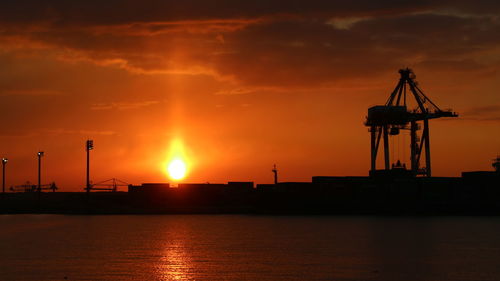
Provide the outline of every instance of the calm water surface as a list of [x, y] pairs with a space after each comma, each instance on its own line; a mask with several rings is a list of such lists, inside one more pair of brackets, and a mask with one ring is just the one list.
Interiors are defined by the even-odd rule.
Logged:
[[365, 217], [295, 217], [183, 215], [179, 216], [71, 216], [49, 215], [2, 215], [0, 219], [0, 280], [96, 280], [383, 280], [500, 280], [500, 217], [395, 218]]

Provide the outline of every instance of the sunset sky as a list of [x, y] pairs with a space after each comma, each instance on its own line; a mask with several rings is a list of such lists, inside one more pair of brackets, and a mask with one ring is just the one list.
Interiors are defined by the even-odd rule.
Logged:
[[[16, 0], [0, 2], [0, 157], [7, 157], [7, 186], [37, 180], [37, 151], [43, 150], [43, 183], [55, 181], [63, 191], [81, 191], [85, 183], [85, 140], [94, 139], [95, 147], [91, 154], [91, 175], [94, 182], [115, 177], [130, 183], [169, 182], [166, 172], [173, 146], [187, 159], [188, 173], [183, 182], [254, 181], [258, 183], [272, 183], [272, 165], [277, 164], [282, 181], [307, 181], [315, 175], [366, 176], [370, 166], [368, 129], [363, 125], [368, 107], [384, 103], [399, 79], [398, 68], [409, 67], [415, 71], [420, 88], [441, 108], [453, 108], [461, 117], [445, 120], [432, 120], [430, 129], [433, 172], [434, 176], [458, 176], [466, 170], [491, 170], [491, 160], [500, 154], [500, 6], [497, 1], [240, 1], [65, 1]], [[400, 150], [409, 152], [409, 137], [400, 137]], [[399, 159], [408, 161], [400, 151]]]

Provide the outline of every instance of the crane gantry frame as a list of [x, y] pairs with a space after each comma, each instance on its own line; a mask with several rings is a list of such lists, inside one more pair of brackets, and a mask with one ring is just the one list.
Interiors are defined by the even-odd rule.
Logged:
[[[413, 176], [423, 175], [429, 177], [431, 176], [430, 136], [429, 131], [429, 120], [444, 117], [458, 117], [458, 114], [449, 110], [442, 110], [424, 94], [415, 81], [416, 76], [411, 69], [406, 68], [398, 70], [401, 76], [398, 83], [386, 102], [383, 106], [374, 106], [369, 108], [367, 119], [365, 125], [370, 127], [371, 139], [371, 175], [376, 172], [377, 156], [381, 139], [383, 136], [384, 152], [384, 166], [385, 170], [390, 170], [389, 155], [389, 135], [398, 135], [402, 129], [410, 129], [410, 151], [411, 172]], [[417, 105], [416, 109], [408, 110], [407, 100], [409, 96], [413, 96]], [[423, 122], [423, 130], [420, 144], [417, 132], [420, 128], [419, 122]], [[426, 163], [424, 168], [420, 166], [421, 157], [424, 150]]]

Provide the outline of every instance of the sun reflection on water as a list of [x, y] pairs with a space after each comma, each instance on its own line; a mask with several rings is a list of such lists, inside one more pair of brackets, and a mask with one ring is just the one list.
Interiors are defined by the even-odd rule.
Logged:
[[163, 252], [163, 256], [160, 258], [160, 262], [158, 270], [158, 277], [162, 280], [194, 280], [192, 274], [193, 273], [189, 271], [192, 267], [192, 262], [190, 256], [187, 254], [185, 246], [181, 240], [175, 239], [169, 243], [166, 247]]

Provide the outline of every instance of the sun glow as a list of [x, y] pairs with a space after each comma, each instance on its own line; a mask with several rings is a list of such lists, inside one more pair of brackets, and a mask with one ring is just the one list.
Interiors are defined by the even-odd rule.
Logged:
[[174, 180], [180, 180], [184, 178], [186, 174], [187, 168], [185, 162], [181, 159], [173, 159], [169, 164], [167, 168], [168, 173], [170, 177]]
[[178, 181], [184, 179], [187, 175], [189, 170], [190, 164], [189, 158], [186, 155], [185, 149], [183, 144], [181, 140], [175, 138], [171, 143], [167, 158], [167, 160], [164, 164], [168, 177], [174, 181]]

